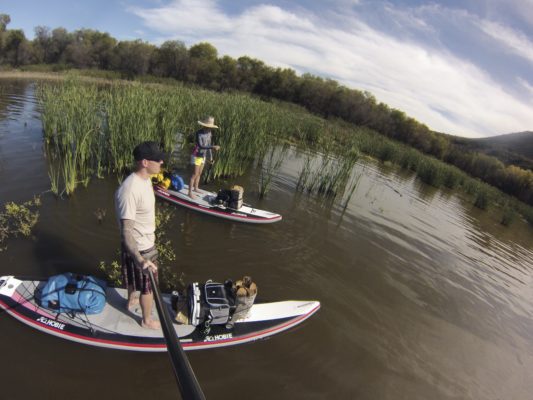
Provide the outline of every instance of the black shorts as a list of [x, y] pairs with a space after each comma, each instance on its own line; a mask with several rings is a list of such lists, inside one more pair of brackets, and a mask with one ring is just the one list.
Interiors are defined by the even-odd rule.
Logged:
[[[152, 288], [149, 276], [147, 273], [145, 274], [141, 266], [136, 265], [135, 261], [128, 253], [123, 245], [121, 247], [121, 254], [122, 276], [125, 287], [132, 286], [134, 291], [139, 291], [143, 294], [148, 294], [152, 293]], [[152, 248], [139, 252], [144, 258], [153, 262], [157, 267], [158, 252], [154, 245]], [[158, 275], [156, 271], [153, 276], [158, 283]]]

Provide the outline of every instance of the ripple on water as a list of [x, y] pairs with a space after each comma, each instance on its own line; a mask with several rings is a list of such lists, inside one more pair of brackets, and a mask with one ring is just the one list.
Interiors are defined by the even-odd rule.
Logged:
[[[265, 199], [257, 199], [257, 170], [242, 178], [247, 203], [283, 214], [283, 221], [265, 227], [233, 223], [177, 207], [168, 234], [178, 258], [170, 267], [190, 280], [237, 278], [249, 273], [258, 283], [261, 299], [319, 299], [323, 305], [319, 313], [298, 330], [245, 348], [217, 350], [215, 356], [234, 373], [223, 375], [236, 386], [250, 388], [250, 382], [268, 391], [265, 375], [273, 381], [282, 376], [280, 398], [330, 398], [430, 398], [504, 398], [507, 380], [500, 378], [509, 374], [520, 377], [533, 368], [533, 313], [531, 232], [517, 226], [503, 231], [452, 192], [437, 190], [420, 183], [414, 175], [370, 162], [359, 162], [353, 172], [362, 178], [346, 207], [342, 198], [327, 201], [295, 191], [303, 158], [292, 151], [274, 178]], [[45, 193], [34, 241], [12, 241], [7, 252], [0, 252], [2, 273], [12, 273], [14, 253], [21, 270], [49, 273], [74, 266], [93, 272], [99, 260], [116, 260], [119, 240], [112, 196], [118, 185], [116, 178], [92, 181], [87, 188], [79, 188], [71, 198], [59, 199]], [[49, 188], [42, 148], [42, 129], [32, 85], [15, 82], [0, 94], [0, 200], [24, 201]], [[213, 353], [193, 355], [208, 386], [219, 385], [209, 374]], [[84, 359], [89, 367], [101, 368], [101, 360], [89, 351]], [[93, 213], [98, 209], [108, 210], [101, 225]], [[5, 342], [17, 342], [16, 331]], [[216, 191], [218, 182], [208, 187]], [[14, 350], [4, 347], [4, 354]]]

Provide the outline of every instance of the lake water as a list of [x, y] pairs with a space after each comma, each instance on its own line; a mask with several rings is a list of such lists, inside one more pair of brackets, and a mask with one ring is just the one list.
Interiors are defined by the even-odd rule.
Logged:
[[[303, 157], [291, 153], [280, 169], [265, 200], [257, 199], [257, 170], [235, 181], [245, 187], [246, 202], [284, 215], [281, 222], [265, 226], [237, 224], [177, 207], [170, 236], [178, 259], [172, 267], [188, 281], [222, 280], [250, 274], [258, 284], [263, 299], [316, 299], [322, 302], [322, 310], [296, 329], [264, 341], [227, 348], [186, 353], [208, 399], [533, 399], [533, 229], [520, 220], [507, 229], [499, 224], [499, 216], [475, 208], [455, 193], [436, 190], [421, 183], [411, 174], [371, 162], [360, 162], [355, 169], [361, 180], [345, 211], [339, 201], [327, 206], [313, 196], [297, 193], [295, 188]], [[12, 239], [0, 256], [0, 274], [47, 276], [66, 271], [98, 274], [97, 263], [116, 259], [119, 237], [113, 209], [113, 194], [119, 184], [116, 177], [92, 181], [88, 187], [78, 189], [71, 198], [58, 199], [51, 194], [43, 148], [42, 125], [32, 82], [0, 79], [0, 206], [8, 201], [23, 202], [41, 193], [40, 217], [32, 239]], [[177, 390], [167, 354], [145, 354], [89, 347], [42, 334], [1, 313], [0, 317], [3, 399], [53, 398], [70, 399], [177, 398]], [[99, 208], [108, 212], [100, 225], [94, 213]], [[206, 188], [218, 189], [216, 182]]]

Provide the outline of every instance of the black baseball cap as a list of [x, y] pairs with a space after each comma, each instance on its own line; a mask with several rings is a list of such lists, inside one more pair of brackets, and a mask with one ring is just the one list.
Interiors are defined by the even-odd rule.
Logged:
[[134, 158], [136, 161], [140, 161], [144, 159], [154, 161], [159, 161], [163, 160], [164, 156], [164, 152], [160, 150], [158, 143], [153, 141], [147, 141], [141, 143], [134, 148], [133, 153]]

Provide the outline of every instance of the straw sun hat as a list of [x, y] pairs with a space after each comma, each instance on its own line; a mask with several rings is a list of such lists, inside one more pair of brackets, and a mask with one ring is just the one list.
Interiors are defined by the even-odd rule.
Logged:
[[218, 128], [218, 126], [214, 124], [214, 117], [210, 116], [208, 116], [203, 119], [204, 120], [199, 120], [198, 123], [199, 124], [205, 127], [210, 128]]

